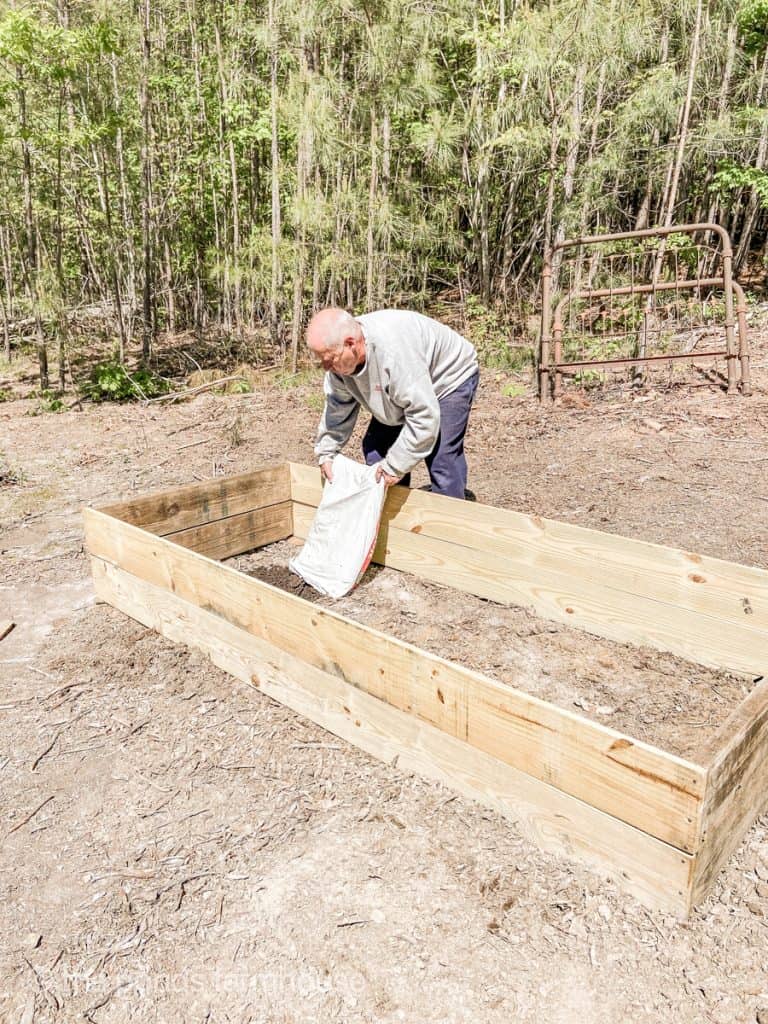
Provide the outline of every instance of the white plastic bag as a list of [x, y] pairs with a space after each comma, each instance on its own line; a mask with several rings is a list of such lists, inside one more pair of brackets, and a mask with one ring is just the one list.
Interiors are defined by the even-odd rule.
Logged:
[[377, 537], [386, 488], [384, 481], [376, 482], [376, 467], [363, 465], [338, 454], [333, 461], [333, 481], [325, 483], [321, 500], [304, 545], [298, 555], [289, 561], [289, 568], [322, 594], [337, 598], [343, 597], [355, 586], [369, 565]]

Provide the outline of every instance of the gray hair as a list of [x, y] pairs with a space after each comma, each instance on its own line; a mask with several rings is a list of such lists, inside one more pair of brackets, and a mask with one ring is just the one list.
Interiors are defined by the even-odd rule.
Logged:
[[345, 337], [349, 334], [350, 330], [358, 330], [359, 326], [353, 316], [345, 310], [324, 310], [314, 316], [313, 321], [323, 317], [322, 330], [322, 343], [326, 349], [335, 351], [341, 348]]

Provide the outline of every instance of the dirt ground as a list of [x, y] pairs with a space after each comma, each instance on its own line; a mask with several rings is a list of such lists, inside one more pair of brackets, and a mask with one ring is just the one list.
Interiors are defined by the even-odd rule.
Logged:
[[[598, 876], [530, 845], [512, 824], [436, 785], [377, 762], [107, 606], [94, 604], [80, 521], [82, 505], [288, 459], [310, 462], [320, 383], [304, 382], [233, 396], [206, 395], [175, 405], [92, 407], [36, 416], [34, 399], [0, 403], [0, 617], [18, 624], [0, 646], [0, 1023], [58, 1022], [426, 1022], [735, 1022], [768, 1022], [768, 815], [759, 818], [704, 905], [685, 923], [648, 911]], [[754, 315], [753, 398], [728, 398], [701, 372], [677, 387], [586, 394], [571, 390], [560, 408], [545, 411], [532, 396], [504, 397], [509, 378], [486, 371], [467, 440], [472, 486], [479, 500], [768, 568], [768, 309]], [[338, 607], [400, 636], [521, 686], [520, 664], [543, 695], [639, 735], [690, 753], [750, 686], [750, 680], [698, 670], [677, 659], [589, 638], [531, 616], [381, 569]], [[279, 571], [287, 544], [241, 559], [249, 571]]]

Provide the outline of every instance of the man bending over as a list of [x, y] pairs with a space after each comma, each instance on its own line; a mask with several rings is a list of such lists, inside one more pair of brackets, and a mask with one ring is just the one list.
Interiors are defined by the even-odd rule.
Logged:
[[410, 472], [422, 458], [427, 465], [433, 492], [464, 499], [467, 479], [464, 438], [479, 376], [477, 354], [472, 344], [449, 327], [413, 311], [381, 310], [355, 318], [340, 308], [326, 308], [315, 314], [308, 327], [305, 340], [326, 371], [324, 384], [325, 406], [320, 422], [315, 449], [324, 477], [333, 481], [332, 459], [350, 439], [361, 405], [372, 417], [362, 441], [366, 464], [377, 465], [377, 479], [383, 479], [388, 486], [399, 482], [410, 485]]

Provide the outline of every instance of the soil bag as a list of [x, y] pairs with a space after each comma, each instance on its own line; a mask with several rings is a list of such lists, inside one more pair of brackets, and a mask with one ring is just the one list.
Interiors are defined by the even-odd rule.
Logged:
[[321, 500], [304, 545], [298, 555], [289, 561], [289, 569], [322, 594], [336, 598], [343, 597], [356, 585], [370, 563], [378, 532], [386, 489], [384, 482], [376, 480], [376, 467], [363, 465], [338, 454], [333, 461], [333, 481], [325, 483]]

